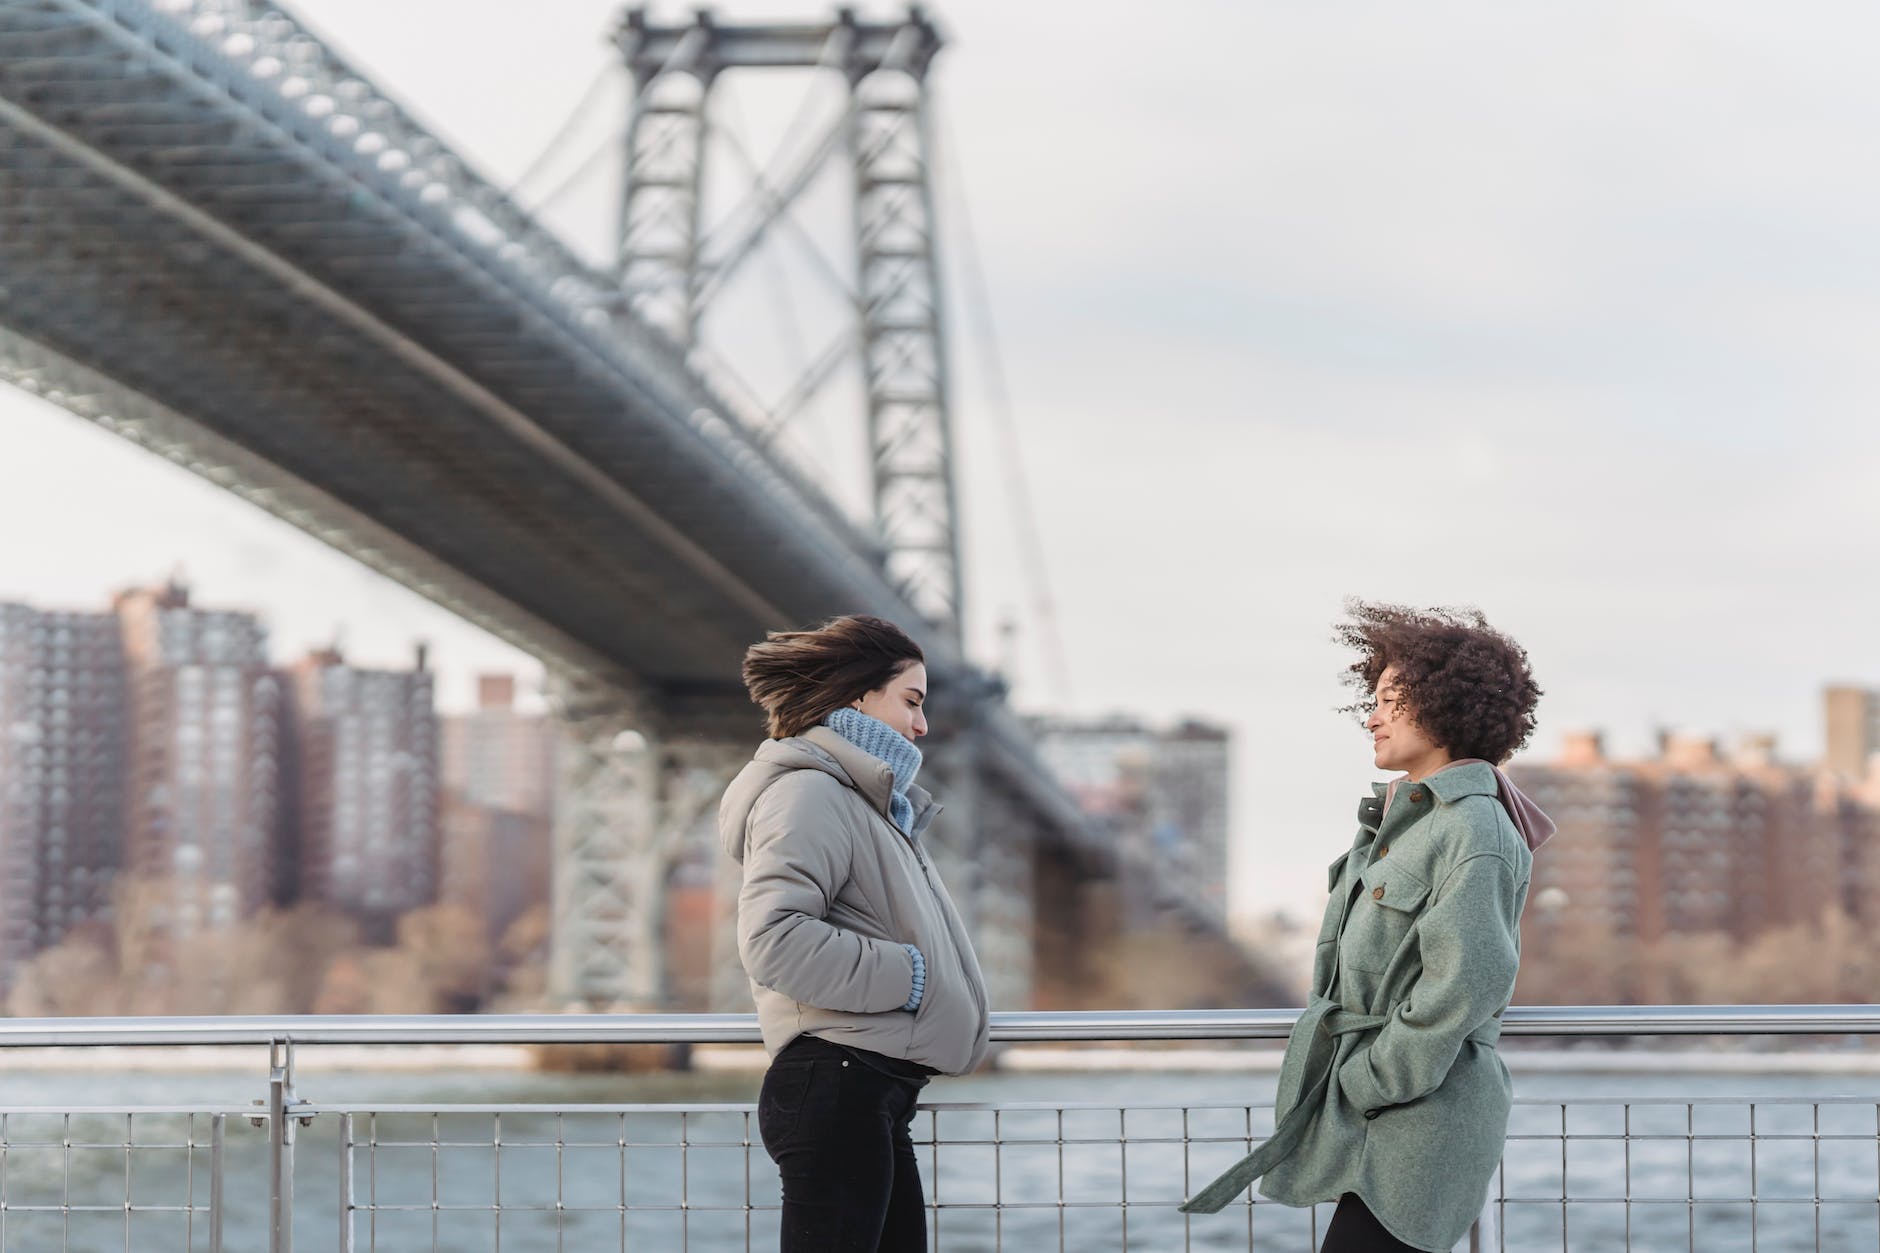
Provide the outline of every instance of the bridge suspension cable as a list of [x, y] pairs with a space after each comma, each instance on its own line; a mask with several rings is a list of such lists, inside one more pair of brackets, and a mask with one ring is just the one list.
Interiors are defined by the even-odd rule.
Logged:
[[[583, 121], [590, 117], [603, 90], [619, 75], [621, 67], [614, 61], [602, 65], [592, 77], [571, 111], [534, 159], [505, 189], [505, 194], [514, 201], [521, 191], [549, 168], [555, 159], [578, 132]], [[571, 176], [558, 185], [557, 190], [534, 208], [538, 210], [554, 200], [576, 177]], [[618, 145], [625, 127], [617, 127], [608, 140], [608, 145]], [[583, 174], [591, 165], [598, 153], [585, 158], [576, 169]]]
[[[778, 258], [768, 255], [763, 273], [772, 303], [780, 342], [788, 360], [795, 362], [808, 362], [809, 348], [802, 331], [798, 309]], [[723, 111], [730, 117], [721, 117], [720, 129], [736, 151], [745, 156], [746, 145], [742, 138], [744, 119], [738, 95], [728, 92], [719, 98], [724, 102]], [[778, 419], [777, 411], [791, 399], [788, 393], [775, 406], [766, 408], [764, 430], [775, 431], [788, 420], [787, 416]], [[808, 109], [800, 107], [777, 150], [780, 155], [806, 116]], [[751, 195], [755, 199], [769, 171], [760, 172], [753, 167]]]
[[1072, 683], [1030, 480], [1018, 436], [1017, 416], [993, 315], [989, 291], [953, 134], [946, 112], [936, 103], [934, 109], [939, 186], [947, 215], [951, 217], [964, 285], [966, 310], [987, 405], [995, 428], [1008, 508], [1018, 540], [1017, 548], [1037, 627], [1042, 638], [1036, 651], [1042, 654], [1053, 702], [1062, 709], [1072, 702]]

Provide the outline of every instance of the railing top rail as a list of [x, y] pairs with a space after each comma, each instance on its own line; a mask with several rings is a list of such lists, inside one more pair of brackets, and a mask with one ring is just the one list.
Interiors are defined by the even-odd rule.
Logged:
[[[754, 1014], [591, 1014], [500, 1015], [129, 1017], [0, 1019], [0, 1048], [87, 1046], [261, 1045], [286, 1041], [301, 1045], [758, 1043], [760, 1038]], [[1755, 1005], [1747, 1006], [1526, 1006], [1510, 1008], [1503, 1017], [1504, 1036], [1626, 1036], [1880, 1033], [1880, 1005]], [[1284, 1038], [1301, 1010], [1275, 1009], [1168, 1011], [1004, 1012], [991, 1015], [991, 1038], [1000, 1042], [1222, 1041]]]

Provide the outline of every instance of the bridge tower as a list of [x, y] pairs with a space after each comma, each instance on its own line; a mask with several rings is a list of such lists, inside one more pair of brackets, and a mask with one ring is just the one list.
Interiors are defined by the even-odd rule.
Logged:
[[[613, 35], [631, 78], [631, 97], [613, 272], [626, 307], [707, 379], [715, 372], [705, 316], [731, 280], [775, 235], [818, 178], [839, 165], [847, 176], [852, 274], [843, 276], [842, 302], [854, 317], [835, 348], [813, 362], [775, 411], [744, 417], [765, 442], [849, 361], [859, 361], [874, 523], [886, 573], [931, 632], [961, 651], [963, 597], [941, 273], [935, 210], [928, 74], [943, 39], [918, 6], [897, 21], [867, 22], [845, 7], [821, 24], [731, 24], [702, 11], [689, 22], [662, 26], [638, 6], [625, 13]], [[754, 710], [734, 730], [675, 728], [652, 702], [609, 685], [559, 675], [550, 685], [563, 732], [563, 776], [557, 815], [552, 998], [564, 1004], [649, 1006], [663, 999], [661, 901], [668, 871], [709, 833], [717, 796], [749, 752]], [[712, 93], [724, 75], [762, 68], [833, 73], [844, 88], [840, 112], [780, 177], [755, 176], [756, 211], [732, 219], [728, 238], [706, 237], [707, 171], [719, 165]], [[979, 693], [961, 700], [952, 734], [931, 763], [947, 794], [961, 908], [976, 916], [981, 886], [994, 893], [1007, 883], [978, 883]], [[1002, 899], [988, 914], [1003, 919], [1025, 913]], [[736, 958], [722, 950], [714, 968], [735, 973]], [[735, 979], [726, 1002], [743, 1001], [743, 981]], [[715, 944], [733, 942], [721, 916]]]
[[[656, 26], [643, 7], [628, 11], [614, 35], [631, 75], [632, 94], [615, 270], [631, 309], [689, 353], [700, 347], [701, 322], [710, 302], [829, 162], [845, 158], [852, 174], [855, 337], [864, 383], [874, 511], [890, 575], [934, 628], [960, 640], [962, 585], [941, 277], [935, 214], [927, 74], [943, 40], [918, 6], [898, 22], [870, 23], [845, 7], [824, 24], [722, 24], [702, 10], [690, 24]], [[726, 73], [761, 68], [820, 69], [840, 74], [847, 87], [846, 108], [806, 159], [773, 186], [759, 186], [764, 209], [739, 237], [706, 257], [701, 250], [702, 211], [713, 131], [708, 108], [714, 83]], [[814, 362], [795, 394], [815, 389], [840, 360]]]

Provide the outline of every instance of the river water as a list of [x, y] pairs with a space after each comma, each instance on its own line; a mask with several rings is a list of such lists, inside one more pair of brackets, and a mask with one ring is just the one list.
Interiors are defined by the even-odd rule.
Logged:
[[[1880, 1251], [1880, 1076], [1744, 1074], [1697, 1066], [1682, 1074], [1571, 1073], [1524, 1069], [1516, 1061], [1518, 1106], [1505, 1161], [1504, 1247], [1516, 1250]], [[934, 1082], [925, 1096], [943, 1109], [916, 1122], [923, 1168], [930, 1200], [939, 1199], [935, 1253], [1147, 1250], [1310, 1251], [1325, 1217], [1264, 1202], [1185, 1222], [1167, 1206], [1271, 1126], [1266, 1113], [1243, 1107], [1272, 1100], [1270, 1073], [1005, 1073]], [[740, 1111], [558, 1115], [390, 1112], [355, 1120], [352, 1229], [357, 1248], [400, 1253], [558, 1250], [724, 1253], [774, 1248], [776, 1181], [762, 1149], [742, 1146], [755, 1127]], [[0, 1252], [207, 1250], [210, 1168], [208, 1122], [183, 1115], [9, 1114], [0, 1130]], [[301, 1094], [319, 1103], [370, 1106], [669, 1104], [691, 1106], [753, 1102], [759, 1076], [741, 1073], [607, 1078], [500, 1072], [370, 1073], [305, 1070]], [[244, 1105], [265, 1090], [263, 1073], [37, 1072], [16, 1067], [0, 1074], [0, 1105], [48, 1107]], [[342, 1224], [339, 1119], [326, 1115], [298, 1134], [294, 1227], [301, 1252], [338, 1248]], [[227, 1250], [265, 1249], [266, 1137], [243, 1119], [229, 1119], [224, 1156]], [[998, 1103], [1000, 1114], [950, 1105]]]

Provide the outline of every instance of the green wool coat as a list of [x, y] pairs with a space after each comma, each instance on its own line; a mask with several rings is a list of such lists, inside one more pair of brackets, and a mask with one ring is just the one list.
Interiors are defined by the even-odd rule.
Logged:
[[1496, 1050], [1501, 1013], [1511, 998], [1519, 961], [1518, 923], [1528, 892], [1533, 856], [1499, 800], [1492, 767], [1471, 762], [1399, 786], [1386, 814], [1384, 783], [1360, 804], [1357, 840], [1329, 869], [1330, 898], [1316, 948], [1311, 1002], [1291, 1033], [1277, 1086], [1274, 1136], [1183, 1206], [1191, 1212], [1217, 1212], [1257, 1177], [1264, 1196], [1303, 1207], [1354, 1192], [1399, 1240], [1432, 1253], [1450, 1250], [1478, 1215], [1503, 1148], [1511, 1099], [1509, 1075]]

